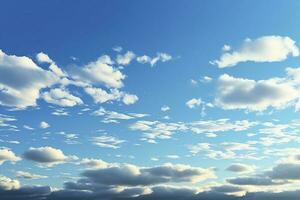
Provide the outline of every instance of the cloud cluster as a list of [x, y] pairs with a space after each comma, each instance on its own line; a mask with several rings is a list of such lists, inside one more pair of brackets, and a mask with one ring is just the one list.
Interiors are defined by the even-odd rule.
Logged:
[[[19, 109], [24, 109], [30, 106], [37, 106], [37, 100], [41, 98], [49, 103], [65, 107], [70, 107], [83, 104], [82, 99], [74, 95], [68, 88], [71, 85], [82, 88], [89, 95], [93, 98], [95, 103], [102, 103], [112, 101], [121, 101], [127, 105], [134, 104], [139, 98], [135, 95], [127, 93], [119, 90], [124, 86], [123, 82], [126, 76], [118, 69], [113, 66], [115, 62], [107, 55], [100, 56], [98, 59], [80, 67], [73, 66], [69, 68], [67, 73], [58, 67], [52, 59], [46, 54], [42, 52], [37, 54], [36, 58], [39, 64], [47, 64], [49, 68], [41, 67], [30, 58], [25, 56], [8, 55], [0, 50], [0, 105], [12, 107]], [[119, 57], [116, 62], [129, 65], [128, 56], [126, 53], [123, 58]]]

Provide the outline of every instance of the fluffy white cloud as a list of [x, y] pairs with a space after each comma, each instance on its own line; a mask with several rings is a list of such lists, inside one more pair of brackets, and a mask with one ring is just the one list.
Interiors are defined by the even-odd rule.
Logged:
[[8, 161], [13, 162], [13, 163], [18, 161], [21, 160], [20, 158], [16, 156], [14, 152], [7, 148], [1, 148], [0, 151], [0, 165], [1, 165], [6, 161]]
[[118, 90], [113, 90], [109, 93], [104, 90], [100, 88], [88, 87], [87, 87], [83, 90], [93, 98], [95, 103], [104, 103], [109, 101], [116, 100], [120, 99], [121, 94], [120, 93]]
[[221, 107], [225, 109], [245, 109], [255, 111], [262, 111], [270, 107], [279, 109], [285, 107], [291, 103], [299, 97], [299, 92], [290, 82], [283, 79], [276, 78], [265, 80], [256, 81], [254, 80], [240, 78], [236, 78], [226, 74], [219, 77], [219, 82], [217, 95], [215, 99], [216, 104]]
[[219, 68], [230, 67], [234, 66], [240, 62], [245, 62], [249, 61], [258, 62], [274, 62], [286, 60], [289, 55], [295, 56], [299, 56], [299, 50], [295, 43], [297, 43], [288, 37], [276, 36], [264, 36], [253, 40], [251, 39], [246, 39], [238, 50], [230, 52], [227, 52], [231, 49], [226, 48], [226, 53], [221, 55], [220, 59], [212, 62], [212, 63], [217, 64]]
[[18, 108], [23, 109], [29, 106], [36, 106], [36, 102], [40, 95], [40, 90], [51, 86], [59, 81], [59, 77], [51, 71], [42, 69], [33, 62], [30, 58], [23, 56], [21, 57], [13, 55], [8, 55], [0, 50], [0, 104], [2, 105], [14, 107]]
[[136, 56], [133, 52], [129, 51], [127, 52], [123, 55], [117, 55], [116, 62], [120, 65], [126, 65], [130, 64], [130, 63]]
[[48, 55], [42, 52], [41, 52], [37, 54], [36, 57], [37, 61], [41, 63], [49, 63], [49, 64], [53, 63], [53, 60], [51, 59], [50, 58]]
[[113, 62], [109, 56], [105, 55], [101, 56], [97, 60], [86, 65], [81, 68], [77, 69], [73, 69], [73, 71], [71, 71], [71, 76], [75, 79], [77, 80], [84, 81], [90, 84], [103, 84], [107, 87], [110, 88], [119, 88], [123, 87], [123, 80], [125, 76], [122, 72], [112, 66]]
[[137, 100], [138, 102], [138, 97], [136, 95], [128, 94], [124, 94], [123, 99], [122, 100], [124, 104], [128, 105], [136, 103]]
[[40, 128], [45, 129], [50, 127], [50, 126], [47, 122], [43, 121], [41, 122], [40, 123]]
[[71, 107], [77, 105], [83, 104], [83, 102], [80, 98], [73, 95], [69, 93], [70, 92], [65, 89], [61, 88], [54, 88], [56, 89], [52, 89], [49, 91], [45, 92], [42, 94], [42, 98], [47, 102], [53, 104], [65, 107]]
[[23, 156], [25, 159], [33, 161], [38, 163], [43, 166], [47, 166], [50, 167], [54, 165], [61, 164], [70, 161], [75, 160], [78, 158], [75, 156], [67, 156], [59, 149], [54, 148], [52, 147], [46, 146], [44, 147], [34, 148], [32, 147], [28, 149], [28, 150], [24, 152]]

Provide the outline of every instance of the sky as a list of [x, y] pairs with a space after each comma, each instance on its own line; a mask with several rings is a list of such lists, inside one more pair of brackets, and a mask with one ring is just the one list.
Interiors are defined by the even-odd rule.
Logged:
[[172, 199], [177, 200], [270, 200], [295, 200], [300, 194], [300, 58], [299, 1], [293, 0], [264, 1], [254, 0], [236, 1], [196, 0], [184, 1], [92, 0], [88, 1], [78, 0], [27, 1], [5, 0], [0, 3], [0, 186], [0, 199], [67, 200], [132, 200]]

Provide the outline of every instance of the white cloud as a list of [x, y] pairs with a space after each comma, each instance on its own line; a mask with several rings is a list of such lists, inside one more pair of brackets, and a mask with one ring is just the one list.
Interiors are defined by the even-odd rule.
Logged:
[[161, 107], [161, 111], [165, 112], [170, 110], [170, 107], [165, 105]]
[[173, 159], [179, 159], [181, 157], [177, 155], [166, 155], [166, 158]]
[[265, 80], [256, 81], [254, 80], [240, 78], [236, 78], [226, 74], [219, 77], [219, 82], [217, 95], [215, 99], [216, 104], [221, 107], [225, 109], [245, 109], [255, 111], [262, 111], [270, 107], [278, 109], [283, 108], [289, 105], [294, 100], [299, 97], [298, 92], [289, 82], [283, 79], [276, 78]]
[[253, 61], [254, 62], [276, 62], [285, 60], [290, 55], [295, 56], [293, 57], [299, 56], [299, 50], [295, 43], [292, 39], [288, 37], [276, 36], [264, 36], [253, 40], [251, 39], [246, 39], [238, 50], [230, 52], [227, 52], [222, 55], [219, 60], [215, 60], [211, 63], [217, 64], [219, 68], [230, 67], [234, 66], [241, 62]]
[[14, 117], [2, 114], [0, 114], [0, 127], [2, 127], [6, 129], [4, 130], [18, 131], [18, 129], [16, 125], [11, 124], [11, 122], [14, 122], [18, 120]]
[[33, 161], [38, 163], [43, 166], [51, 167], [51, 166], [64, 163], [70, 161], [75, 160], [78, 158], [75, 156], [66, 156], [60, 149], [52, 148], [54, 147], [44, 146], [46, 147], [41, 147], [37, 148], [31, 147], [26, 151], [24, 152], [23, 156], [25, 159]]
[[109, 101], [116, 100], [120, 99], [121, 93], [117, 90], [111, 90], [111, 92], [109, 93], [106, 91], [100, 88], [89, 87], [85, 87], [87, 88], [84, 88], [85, 92], [91, 96], [94, 100], [95, 103], [104, 103]]
[[42, 179], [47, 178], [47, 176], [39, 175], [40, 174], [35, 174], [23, 171], [16, 171], [16, 173], [15, 173], [17, 178], [30, 179]]
[[94, 137], [92, 139], [92, 143], [97, 146], [100, 147], [105, 148], [109, 148], [116, 149], [120, 148], [120, 145], [126, 141], [124, 140], [122, 140], [112, 136], [110, 136], [106, 134], [103, 134], [105, 135]]
[[187, 106], [192, 109], [193, 108], [200, 106], [202, 102], [201, 98], [195, 99], [197, 98], [194, 98], [190, 99], [190, 100], [186, 102], [186, 106]]
[[50, 126], [47, 122], [43, 121], [41, 122], [40, 123], [40, 128], [45, 129], [50, 127]]
[[49, 58], [50, 57], [46, 54], [42, 52], [41, 52], [37, 54], [36, 57], [36, 58], [39, 63], [49, 63], [49, 64], [53, 63], [53, 60]]
[[136, 95], [128, 94], [124, 94], [123, 99], [122, 100], [124, 104], [128, 105], [136, 103], [138, 101], [138, 97]]
[[231, 46], [230, 46], [226, 44], [222, 47], [223, 52], [224, 51], [230, 51], [231, 50]]
[[13, 162], [13, 163], [18, 161], [21, 160], [20, 158], [16, 156], [14, 152], [7, 148], [0, 148], [0, 164], [1, 166], [4, 162], [8, 161]]
[[64, 107], [71, 107], [77, 105], [83, 104], [83, 102], [80, 98], [73, 95], [69, 93], [70, 92], [63, 88], [56, 88], [54, 89], [50, 89], [52, 90], [43, 93], [42, 96], [42, 97], [46, 102]]
[[130, 63], [136, 56], [133, 52], [129, 51], [127, 52], [123, 55], [117, 55], [116, 62], [120, 65], [126, 65], [130, 64]]
[[106, 87], [111, 88], [119, 88], [123, 87], [123, 80], [125, 76], [122, 72], [112, 66], [113, 62], [109, 56], [105, 55], [101, 56], [97, 60], [86, 65], [81, 68], [77, 69], [73, 69], [71, 72], [72, 77], [77, 80], [84, 81], [90, 84], [104, 84]]
[[210, 83], [213, 79], [210, 77], [208, 76], [204, 76], [199, 80], [203, 83]]
[[196, 121], [188, 123], [179, 122], [175, 123], [165, 123], [158, 121], [149, 121], [141, 120], [134, 123], [128, 127], [132, 130], [139, 131], [143, 133], [143, 137], [142, 139], [152, 143], [156, 143], [154, 139], [170, 139], [174, 133], [181, 132], [191, 131], [193, 133], [200, 134], [204, 134], [217, 132], [236, 131], [242, 131], [248, 129], [256, 123], [245, 120], [231, 122], [227, 119], [219, 119], [217, 120], [208, 120]]
[[40, 90], [51, 86], [59, 81], [59, 77], [51, 71], [45, 70], [36, 65], [30, 58], [23, 56], [21, 57], [13, 55], [7, 55], [2, 51], [0, 49], [0, 104], [3, 105], [23, 109], [29, 106], [36, 106], [36, 102], [40, 95]]
[[157, 65], [155, 64], [159, 61], [164, 62], [166, 62], [172, 59], [172, 56], [166, 53], [157, 53], [157, 55], [156, 56], [152, 58], [146, 55], [141, 56], [137, 57], [137, 62], [144, 64], [148, 63], [152, 66]]
[[98, 116], [103, 116], [104, 120], [101, 122], [108, 123], [119, 123], [118, 119], [119, 120], [128, 120], [138, 118], [142, 118], [149, 115], [145, 114], [137, 113], [129, 113], [127, 114], [114, 111], [105, 110], [102, 106], [101, 108], [93, 112], [93, 115]]
[[112, 48], [114, 49], [113, 50], [117, 52], [120, 52], [124, 49], [120, 46], [116, 46]]
[[106, 162], [100, 159], [93, 159], [85, 158], [81, 160], [80, 164], [84, 165], [90, 168], [107, 168], [109, 164], [109, 163]]
[[211, 145], [208, 143], [196, 143], [198, 144], [190, 145], [188, 147], [189, 151], [193, 154], [197, 154], [202, 151], [207, 151], [211, 149]]

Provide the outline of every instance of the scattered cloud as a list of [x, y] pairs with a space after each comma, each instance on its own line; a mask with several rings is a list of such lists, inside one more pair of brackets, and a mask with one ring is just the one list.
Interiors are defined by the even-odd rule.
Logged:
[[23, 171], [16, 171], [16, 178], [31, 179], [43, 179], [47, 178], [47, 176], [39, 175], [40, 174], [35, 174]]
[[91, 140], [93, 144], [99, 147], [105, 148], [118, 149], [122, 143], [127, 142], [124, 140], [122, 140], [115, 137], [111, 136], [107, 134], [103, 134], [105, 135], [94, 137], [93, 136], [92, 140]]
[[226, 53], [222, 54], [219, 60], [215, 60], [210, 63], [217, 64], [219, 68], [231, 67], [236, 65], [241, 62], [253, 61], [254, 62], [276, 62], [285, 60], [290, 55], [295, 57], [299, 55], [299, 50], [297, 46], [295, 41], [288, 37], [276, 36], [273, 35], [269, 36], [264, 36], [257, 38], [253, 40], [248, 38], [244, 40], [240, 48], [237, 50], [229, 52], [228, 46], [222, 48], [225, 49], [226, 47]]
[[49, 128], [50, 126], [47, 122], [43, 121], [41, 122], [40, 123], [40, 128], [45, 129]]
[[126, 65], [130, 64], [130, 62], [137, 56], [131, 51], [126, 52], [124, 55], [117, 55], [116, 62], [120, 65]]
[[41, 147], [37, 148], [31, 147], [26, 151], [24, 152], [23, 157], [27, 160], [33, 161], [43, 166], [51, 167], [51, 166], [64, 163], [70, 161], [75, 160], [78, 158], [75, 156], [66, 156], [60, 149], [52, 148], [54, 147], [44, 146], [46, 147]]

